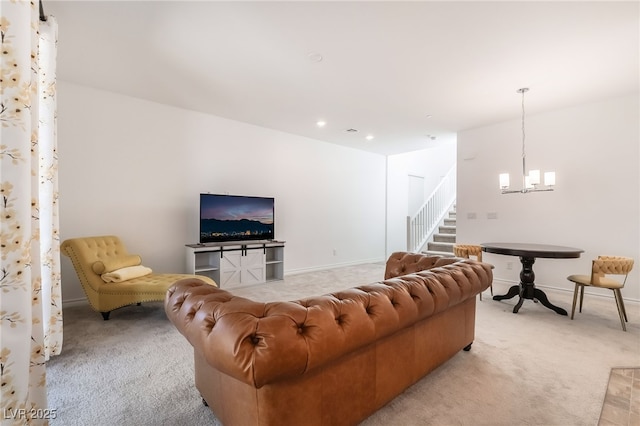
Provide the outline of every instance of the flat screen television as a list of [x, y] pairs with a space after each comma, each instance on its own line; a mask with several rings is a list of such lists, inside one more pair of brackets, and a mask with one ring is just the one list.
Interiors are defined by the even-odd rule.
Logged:
[[274, 239], [274, 218], [275, 198], [231, 195], [225, 195], [202, 193], [200, 197], [200, 244], [215, 242], [236, 241], [269, 240]]

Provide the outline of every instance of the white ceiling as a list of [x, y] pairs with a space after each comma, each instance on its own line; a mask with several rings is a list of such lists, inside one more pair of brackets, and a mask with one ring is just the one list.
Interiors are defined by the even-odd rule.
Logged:
[[[638, 2], [365, 2], [296, 2], [76, 1], [44, 0], [45, 13], [56, 16], [59, 26], [58, 79], [76, 83], [378, 153], [392, 154], [420, 149], [453, 140], [458, 131], [521, 117], [521, 98], [516, 89], [529, 86], [525, 101], [527, 114], [633, 93], [639, 90], [640, 19]], [[323, 129], [314, 125], [319, 118], [328, 122]], [[314, 54], [322, 55], [320, 63], [312, 60]], [[367, 134], [375, 135], [372, 141], [364, 140]], [[351, 127], [359, 132], [345, 132]]]

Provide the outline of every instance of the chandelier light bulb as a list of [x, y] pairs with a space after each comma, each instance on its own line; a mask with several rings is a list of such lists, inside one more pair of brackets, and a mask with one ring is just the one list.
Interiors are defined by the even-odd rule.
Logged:
[[500, 185], [501, 189], [508, 189], [509, 187], [509, 174], [507, 173], [503, 173], [499, 175], [499, 177]]
[[529, 178], [531, 185], [535, 186], [540, 184], [540, 170], [531, 170], [529, 173]]
[[524, 184], [524, 188], [528, 190], [533, 188], [533, 184], [531, 183], [530, 176], [525, 176]]
[[546, 186], [550, 186], [550, 187], [555, 185], [556, 175], [555, 177], [555, 172], [545, 172], [544, 175], [544, 181]]

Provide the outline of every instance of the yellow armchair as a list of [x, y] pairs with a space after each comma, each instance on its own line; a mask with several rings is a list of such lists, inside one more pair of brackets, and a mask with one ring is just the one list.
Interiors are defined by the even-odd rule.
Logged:
[[[178, 280], [195, 277], [211, 285], [216, 286], [215, 282], [207, 277], [198, 275], [178, 274], [163, 274], [151, 273], [119, 282], [105, 282], [100, 274], [117, 272], [129, 267], [139, 268], [141, 260], [139, 256], [129, 254], [120, 239], [115, 236], [97, 236], [68, 239], [61, 244], [61, 252], [70, 259], [83, 289], [92, 308], [103, 315], [104, 320], [108, 320], [112, 310], [129, 305], [152, 301], [164, 301], [167, 289]], [[126, 278], [127, 273], [121, 275]]]

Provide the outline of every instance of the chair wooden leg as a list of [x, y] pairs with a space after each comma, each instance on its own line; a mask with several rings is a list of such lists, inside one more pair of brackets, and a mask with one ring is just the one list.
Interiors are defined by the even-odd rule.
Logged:
[[584, 290], [585, 286], [581, 285], [580, 288], [580, 301], [579, 310], [580, 314], [582, 312], [583, 302], [584, 294]]
[[493, 296], [493, 288], [491, 283], [490, 287], [490, 291], [492, 296]]
[[103, 316], [103, 320], [105, 320], [105, 321], [109, 320], [110, 311], [106, 312], [101, 312], [102, 316]]
[[622, 312], [624, 316], [625, 322], [628, 322], [628, 318], [627, 315], [626, 310], [620, 289], [617, 289], [618, 294], [620, 302], [620, 306], [622, 307]]
[[579, 285], [577, 283], [575, 284], [574, 293], [572, 307], [571, 314], [571, 318], [573, 321], [574, 316], [577, 299], [579, 289]]
[[479, 300], [482, 301], [482, 292], [480, 292], [479, 295]]
[[622, 298], [619, 289], [613, 289], [615, 299], [620, 319], [623, 331], [626, 331], [625, 318], [624, 310], [624, 306], [622, 305], [621, 307], [622, 302]]

